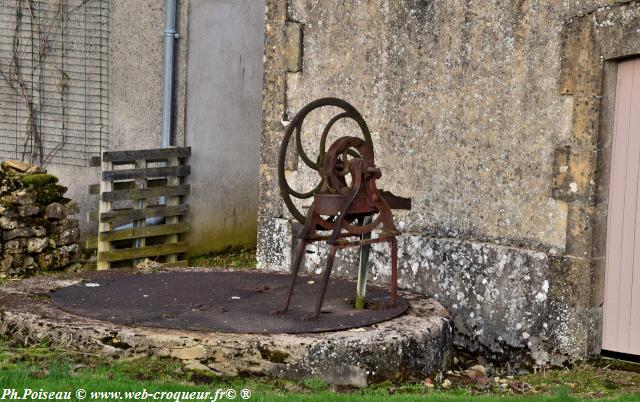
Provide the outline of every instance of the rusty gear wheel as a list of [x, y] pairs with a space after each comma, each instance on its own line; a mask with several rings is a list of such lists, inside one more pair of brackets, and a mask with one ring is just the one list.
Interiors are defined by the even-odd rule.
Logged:
[[[280, 192], [284, 202], [290, 212], [297, 221], [304, 225], [307, 217], [294, 204], [293, 199], [309, 199], [322, 188], [327, 179], [322, 171], [326, 154], [326, 140], [329, 133], [334, 124], [342, 119], [348, 118], [353, 120], [357, 123], [361, 130], [363, 144], [368, 144], [367, 156], [373, 160], [373, 145], [369, 129], [361, 114], [349, 102], [336, 98], [322, 98], [308, 104], [297, 113], [287, 127], [279, 152], [278, 165], [278, 180]], [[315, 161], [307, 155], [303, 148], [301, 138], [302, 127], [304, 120], [309, 113], [324, 106], [332, 106], [340, 108], [344, 111], [332, 117], [324, 128], [320, 141], [318, 155]], [[305, 192], [300, 192], [293, 189], [288, 182], [285, 175], [285, 162], [287, 158], [287, 152], [295, 130], [295, 156], [303, 161], [305, 165], [314, 170], [318, 173], [318, 183], [312, 190]], [[355, 147], [348, 147], [341, 160], [347, 160], [347, 154], [353, 157], [361, 157], [362, 153]], [[331, 178], [331, 185], [340, 186], [339, 178]], [[328, 217], [327, 222], [332, 221], [332, 217]], [[342, 168], [348, 171], [348, 166]]]

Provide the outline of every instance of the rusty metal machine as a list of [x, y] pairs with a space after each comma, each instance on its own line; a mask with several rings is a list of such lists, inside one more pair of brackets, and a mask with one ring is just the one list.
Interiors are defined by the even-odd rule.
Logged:
[[[287, 207], [296, 220], [303, 225], [295, 253], [289, 289], [284, 307], [276, 312], [283, 313], [288, 310], [296, 281], [305, 253], [306, 246], [311, 242], [324, 241], [330, 246], [329, 254], [314, 312], [307, 319], [316, 319], [321, 311], [337, 249], [352, 246], [360, 246], [361, 258], [355, 306], [363, 308], [369, 246], [374, 243], [389, 242], [391, 250], [391, 264], [390, 305], [395, 305], [397, 300], [397, 229], [393, 221], [392, 209], [411, 209], [411, 199], [397, 196], [377, 188], [376, 181], [382, 174], [380, 169], [375, 165], [373, 145], [369, 129], [361, 114], [346, 101], [335, 98], [322, 98], [310, 103], [300, 110], [288, 126], [280, 148], [278, 164], [278, 176], [280, 192]], [[320, 137], [318, 154], [314, 161], [305, 153], [301, 133], [304, 120], [313, 110], [331, 105], [343, 110], [328, 121]], [[291, 187], [285, 174], [285, 167], [292, 154], [290, 147], [293, 138], [295, 143], [295, 157], [300, 159], [304, 164], [318, 173], [319, 183], [310, 191], [300, 193]], [[341, 119], [352, 119], [358, 124], [361, 136], [341, 136], [326, 149], [327, 138], [332, 127]], [[301, 213], [293, 198], [301, 200], [313, 199], [306, 214]], [[375, 230], [376, 237], [370, 236]]]

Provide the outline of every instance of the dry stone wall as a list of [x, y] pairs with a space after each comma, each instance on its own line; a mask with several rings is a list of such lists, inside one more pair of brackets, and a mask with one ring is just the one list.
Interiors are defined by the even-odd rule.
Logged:
[[10, 160], [2, 162], [0, 173], [0, 230], [1, 235], [0, 248], [1, 252], [0, 267], [0, 276], [28, 276], [41, 271], [59, 270], [77, 262], [81, 257], [79, 221], [71, 217], [79, 212], [77, 203], [65, 197], [66, 187], [57, 184], [58, 179], [54, 176], [46, 173], [44, 168]]

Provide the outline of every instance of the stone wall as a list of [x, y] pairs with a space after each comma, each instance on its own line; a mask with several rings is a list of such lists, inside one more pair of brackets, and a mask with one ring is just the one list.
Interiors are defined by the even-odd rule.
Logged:
[[[261, 169], [261, 200], [258, 259], [260, 269], [288, 270], [294, 229], [277, 191], [276, 157], [286, 123], [303, 105], [319, 97], [332, 96], [348, 99], [364, 116], [372, 132], [378, 166], [382, 167], [381, 187], [413, 199], [413, 211], [396, 213], [396, 223], [405, 234], [399, 239], [401, 286], [436, 297], [453, 313], [458, 344], [494, 357], [532, 364], [558, 363], [599, 352], [603, 274], [603, 234], [606, 229], [606, 188], [609, 123], [606, 119], [606, 87], [601, 84], [617, 58], [638, 54], [640, 11], [639, 2], [595, 0], [538, 2], [501, 0], [494, 2], [402, 0], [350, 1], [270, 0], [268, 4], [265, 50], [265, 75]], [[329, 116], [321, 113], [306, 123], [308, 153]], [[386, 250], [379, 248], [372, 257], [374, 279], [385, 281], [388, 267]], [[322, 247], [308, 255], [307, 268], [316, 272], [324, 265]], [[338, 265], [342, 273], [352, 275], [356, 256], [345, 252]], [[288, 178], [302, 186], [309, 181], [309, 173], [291, 169]], [[350, 129], [337, 127], [335, 135], [346, 134]]]
[[41, 167], [33, 167], [18, 161], [4, 161], [0, 173], [0, 211], [1, 245], [0, 276], [28, 276], [39, 272], [64, 269], [80, 260], [81, 250], [79, 243], [80, 235], [78, 220], [70, 217], [79, 212], [77, 203], [65, 197], [66, 188], [57, 184], [57, 178], [49, 174]]

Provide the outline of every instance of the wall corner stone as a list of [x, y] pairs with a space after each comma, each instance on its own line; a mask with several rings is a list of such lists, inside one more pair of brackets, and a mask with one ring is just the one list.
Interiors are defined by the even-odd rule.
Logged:
[[288, 72], [299, 72], [302, 68], [302, 53], [303, 45], [302, 47], [303, 33], [303, 24], [296, 22], [285, 22], [285, 33], [284, 56]]

